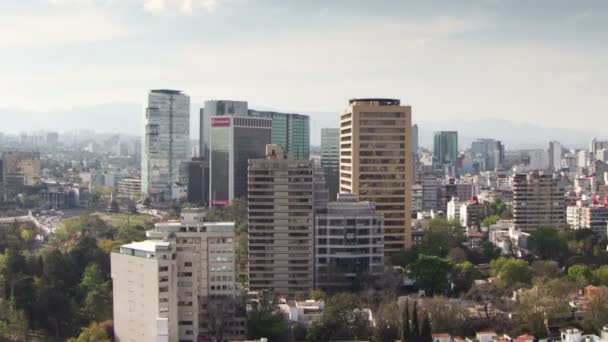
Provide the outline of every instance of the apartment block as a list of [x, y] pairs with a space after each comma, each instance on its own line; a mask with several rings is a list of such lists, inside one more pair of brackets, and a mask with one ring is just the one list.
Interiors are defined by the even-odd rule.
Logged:
[[384, 214], [385, 238], [385, 254], [390, 254], [412, 246], [411, 227], [411, 195], [413, 177], [411, 107], [401, 105], [398, 99], [352, 99], [340, 119], [340, 192], [357, 194], [361, 200], [374, 202], [378, 212]]
[[[111, 254], [111, 272], [113, 284], [113, 315], [115, 339], [119, 342], [135, 342], [142, 341], [175, 342], [179, 341], [177, 313], [178, 303], [178, 292], [177, 283], [173, 280], [178, 271], [175, 244], [169, 241], [144, 241], [131, 243], [121, 246], [119, 252]], [[194, 341], [194, 331], [190, 331], [190, 340]]]
[[136, 201], [140, 199], [142, 195], [141, 190], [141, 179], [135, 178], [122, 178], [118, 183], [117, 198], [121, 200], [125, 200]]
[[534, 171], [528, 174], [518, 174], [514, 176], [512, 180], [513, 188], [513, 208], [514, 224], [516, 228], [522, 230], [535, 229], [541, 227], [550, 227], [561, 228], [565, 226], [566, 222], [566, 216], [565, 193], [564, 189], [560, 182], [550, 174], [544, 174], [538, 171]]
[[308, 293], [313, 289], [314, 265], [313, 255], [314, 235], [314, 162], [310, 160], [300, 160], [288, 159], [280, 145], [268, 145], [266, 149], [267, 159], [249, 159], [248, 176], [249, 270], [250, 290], [255, 291], [267, 290], [273, 293], [290, 297]]
[[594, 203], [583, 203], [579, 200], [576, 206], [567, 206], [567, 224], [573, 229], [590, 229], [600, 236], [606, 236], [608, 232], [607, 230], [608, 220], [608, 199], [606, 199], [604, 205], [600, 205], [598, 200]]
[[338, 201], [328, 203], [326, 213], [318, 214], [315, 218], [316, 225], [315, 288], [330, 292], [348, 290], [366, 277], [374, 277], [382, 274], [384, 263], [384, 218], [382, 214], [377, 212], [374, 204], [368, 201], [359, 201], [358, 196], [353, 194], [338, 194]]
[[[171, 258], [174, 267], [170, 273], [161, 275], [161, 279], [174, 294], [175, 300], [167, 302], [170, 310], [176, 311], [174, 317], [169, 319], [169, 326], [176, 331], [177, 341], [197, 341], [201, 339], [225, 341], [245, 338], [246, 331], [243, 307], [240, 303], [235, 280], [235, 243], [234, 222], [206, 222], [204, 212], [199, 209], [184, 209], [180, 220], [157, 223], [154, 228], [146, 233], [148, 240], [140, 243], [150, 245], [163, 245], [168, 243], [173, 252]], [[120, 298], [123, 289], [115, 287], [114, 310], [123, 310]], [[112, 274], [115, 286], [124, 280], [124, 274]], [[112, 259], [112, 269], [123, 267], [121, 259]], [[136, 279], [132, 279], [135, 290], [144, 287]], [[150, 324], [146, 321], [140, 324]], [[149, 339], [138, 339], [142, 341]]]

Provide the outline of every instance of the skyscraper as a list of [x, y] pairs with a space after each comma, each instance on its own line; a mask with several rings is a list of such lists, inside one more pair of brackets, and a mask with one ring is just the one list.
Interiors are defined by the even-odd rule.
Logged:
[[484, 165], [482, 169], [489, 171], [493, 171], [503, 166], [504, 160], [504, 148], [503, 144], [499, 141], [491, 139], [479, 139], [473, 142], [471, 146], [471, 151], [474, 157], [481, 159]]
[[272, 118], [272, 144], [277, 144], [283, 146], [287, 155], [291, 158], [296, 159], [308, 159], [310, 155], [310, 128], [309, 117], [305, 115], [265, 111], [249, 110], [249, 115], [254, 116]]
[[359, 201], [357, 195], [351, 194], [339, 194], [337, 201], [328, 203], [326, 213], [317, 214], [315, 218], [316, 241], [315, 266], [315, 287], [327, 291], [343, 291], [352, 288], [354, 282], [361, 281], [366, 277], [376, 277], [382, 274], [384, 266], [384, 244], [383, 215], [376, 212], [374, 203], [367, 201]]
[[141, 172], [142, 182], [142, 193], [144, 197], [149, 198], [156, 203], [168, 203], [172, 198], [172, 189], [174, 185], [185, 178], [186, 172], [186, 163], [190, 158], [190, 150], [189, 146], [190, 136], [189, 126], [190, 116], [190, 98], [179, 91], [173, 90], [151, 90], [148, 96], [148, 103], [144, 119], [145, 127], [143, 139], [142, 168]]
[[245, 101], [217, 100], [211, 100], [209, 101], [205, 101], [204, 108], [200, 108], [200, 125], [199, 152], [201, 157], [208, 161], [210, 157], [210, 143], [211, 121], [211, 117], [218, 116], [242, 116], [240, 117], [248, 116], [248, 103]]
[[275, 294], [294, 297], [298, 294], [308, 294], [314, 287], [314, 162], [310, 160], [296, 160], [286, 158], [280, 145], [267, 145], [267, 159], [249, 159], [248, 178], [248, 205], [249, 277], [250, 289], [254, 291], [268, 290]]
[[[237, 305], [234, 299], [237, 292], [235, 274], [235, 235], [233, 222], [206, 223], [204, 212], [198, 209], [183, 209], [181, 220], [157, 223], [153, 229], [146, 232], [147, 240], [121, 246], [120, 252], [111, 254], [114, 306], [114, 322], [117, 340], [124, 341], [181, 341], [214, 340], [218, 334], [218, 329], [222, 329], [225, 340], [242, 339], [245, 334], [244, 319], [238, 315]], [[223, 320], [226, 327], [215, 327], [208, 318], [213, 315], [223, 315], [214, 321]], [[216, 310], [216, 302], [222, 302], [221, 310]]]
[[457, 162], [458, 154], [458, 133], [454, 131], [440, 131], [434, 133], [434, 143], [433, 164], [438, 168], [442, 168], [446, 166], [455, 167]]
[[358, 194], [361, 200], [375, 202], [377, 211], [384, 214], [385, 232], [385, 253], [390, 254], [412, 245], [411, 226], [411, 191], [413, 178], [412, 155], [412, 145], [411, 106], [400, 106], [400, 101], [396, 99], [354, 99], [349, 101], [349, 105], [341, 115], [340, 152], [340, 192]]
[[340, 133], [338, 128], [321, 128], [321, 163], [325, 175], [325, 179], [329, 192], [329, 201], [336, 201], [339, 185], [339, 137]]
[[247, 194], [247, 167], [249, 159], [264, 158], [266, 145], [271, 143], [271, 134], [272, 120], [268, 118], [231, 116], [212, 116], [210, 120], [210, 176], [209, 189], [210, 205], [220, 206], [229, 204], [232, 200], [240, 198], [244, 199]]
[[412, 127], [412, 154], [413, 152], [414, 156], [417, 156], [419, 152], [419, 140], [418, 125], [416, 124], [415, 123]]
[[541, 172], [534, 171], [529, 174], [518, 174], [513, 177], [513, 214], [515, 227], [519, 229], [534, 229], [542, 227], [548, 227], [561, 228], [565, 226], [566, 220], [566, 208], [564, 195], [565, 191], [556, 178], [551, 175], [546, 175]]
[[551, 141], [549, 144], [548, 154], [549, 160], [549, 166], [550, 170], [555, 171], [559, 171], [561, 168], [561, 164], [562, 150], [561, 145], [559, 142], [555, 141]]

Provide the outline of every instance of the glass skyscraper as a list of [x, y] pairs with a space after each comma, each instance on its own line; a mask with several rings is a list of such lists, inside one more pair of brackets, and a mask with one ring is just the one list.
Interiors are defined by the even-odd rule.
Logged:
[[142, 166], [141, 175], [143, 196], [150, 199], [155, 203], [169, 203], [172, 198], [172, 188], [175, 184], [184, 179], [186, 172], [185, 168], [190, 156], [190, 129], [189, 125], [190, 117], [190, 97], [177, 90], [150, 90], [148, 97], [148, 104], [145, 112], [142, 154]]
[[249, 110], [249, 115], [254, 116], [272, 118], [272, 144], [277, 144], [283, 146], [287, 155], [293, 159], [309, 159], [310, 153], [310, 126], [309, 117], [305, 115], [264, 111]]
[[238, 198], [245, 198], [247, 194], [247, 174], [248, 160], [265, 157], [266, 145], [271, 143], [271, 131], [272, 123], [270, 119], [266, 118], [231, 116], [212, 116], [210, 120], [210, 182], [209, 187], [210, 204], [214, 206], [223, 206]]
[[329, 191], [329, 201], [336, 201], [339, 185], [339, 139], [340, 133], [338, 128], [321, 128], [321, 165], [324, 172], [326, 184]]
[[433, 162], [436, 167], [440, 167], [449, 166], [455, 167], [457, 162], [458, 154], [458, 133], [455, 131], [440, 131], [434, 133], [434, 145]]

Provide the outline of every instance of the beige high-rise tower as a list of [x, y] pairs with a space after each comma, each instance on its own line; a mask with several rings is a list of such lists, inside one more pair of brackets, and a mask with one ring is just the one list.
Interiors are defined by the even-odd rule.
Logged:
[[389, 255], [412, 245], [411, 228], [411, 189], [413, 178], [412, 156], [411, 107], [401, 105], [398, 99], [377, 99], [354, 99], [349, 101], [349, 105], [342, 114], [340, 120], [340, 192], [359, 194], [359, 199], [376, 203], [377, 211], [384, 214], [385, 236], [385, 254]]

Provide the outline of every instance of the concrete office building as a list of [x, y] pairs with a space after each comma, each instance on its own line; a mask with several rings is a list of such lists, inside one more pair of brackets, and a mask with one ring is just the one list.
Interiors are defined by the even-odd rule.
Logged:
[[209, 101], [205, 101], [204, 108], [200, 108], [200, 119], [199, 156], [208, 161], [210, 158], [210, 145], [211, 123], [211, 118], [215, 116], [237, 116], [244, 117], [248, 116], [248, 103], [244, 101], [216, 100]]
[[272, 119], [257, 117], [223, 116], [212, 116], [210, 120], [210, 172], [209, 190], [210, 206], [222, 206], [228, 204], [235, 199], [245, 199], [247, 195], [247, 175], [248, 159], [264, 158], [266, 146], [271, 140]]
[[549, 155], [547, 150], [537, 149], [538, 150], [533, 150], [529, 152], [529, 159], [530, 157], [529, 167], [530, 171], [544, 171], [549, 169], [550, 164], [549, 159]]
[[437, 168], [441, 168], [448, 167], [455, 168], [457, 163], [458, 155], [458, 132], [454, 131], [439, 131], [434, 133], [433, 160], [433, 165]]
[[567, 224], [573, 229], [590, 229], [600, 236], [606, 236], [608, 232], [607, 230], [608, 220], [608, 199], [606, 199], [604, 204], [600, 204], [598, 199], [593, 203], [582, 203], [580, 200], [576, 205], [567, 207]]
[[117, 199], [125, 201], [129, 200], [130, 201], [136, 201], [140, 200], [142, 195], [141, 190], [141, 179], [137, 178], [123, 178], [118, 182], [117, 193]]
[[401, 106], [399, 99], [352, 99], [340, 119], [340, 192], [357, 194], [362, 201], [374, 202], [378, 212], [384, 214], [385, 236], [385, 253], [390, 254], [412, 246], [411, 225], [411, 203], [413, 175], [412, 158], [411, 106]]
[[365, 277], [376, 277], [382, 275], [384, 264], [384, 244], [383, 215], [377, 212], [374, 204], [367, 201], [359, 201], [357, 195], [351, 194], [339, 194], [337, 201], [328, 203], [326, 213], [316, 215], [315, 220], [316, 239], [315, 268], [315, 288], [331, 292], [348, 290], [361, 284]]
[[[181, 340], [178, 331], [178, 321], [177, 317], [178, 303], [178, 291], [177, 284], [173, 278], [177, 272], [177, 265], [175, 243], [170, 241], [142, 241], [121, 246], [119, 252], [111, 253], [111, 273], [113, 284], [113, 319], [115, 339], [120, 342], [141, 341], [174, 342]], [[195, 336], [193, 330], [190, 336], [192, 342]]]
[[459, 211], [459, 215], [460, 225], [466, 228], [481, 228], [481, 224], [487, 215], [487, 207], [483, 204], [479, 203], [478, 199], [474, 196], [467, 202], [462, 203], [461, 207]]
[[551, 171], [557, 171], [561, 170], [562, 166], [561, 164], [562, 154], [562, 148], [560, 143], [556, 141], [551, 141], [549, 144], [548, 154], [549, 160], [549, 167]]
[[340, 132], [338, 128], [321, 128], [321, 163], [325, 175], [325, 179], [329, 193], [329, 198], [331, 202], [336, 200], [339, 187], [339, 164], [340, 160], [339, 155], [339, 144]]
[[481, 171], [493, 171], [497, 169], [502, 167], [504, 162], [504, 148], [503, 144], [499, 141], [491, 139], [479, 139], [473, 142], [471, 146], [471, 151], [474, 157], [481, 159], [483, 162], [484, 166]]
[[192, 203], [196, 203], [207, 206], [209, 202], [209, 162], [204, 160], [203, 158], [193, 158], [188, 164], [188, 202]]
[[[205, 222], [205, 213], [199, 209], [184, 209], [180, 221], [173, 221], [157, 223], [154, 229], [147, 232], [147, 241], [123, 246], [120, 253], [112, 253], [112, 275], [114, 283], [114, 294], [115, 326], [120, 326], [122, 331], [133, 325], [149, 326], [155, 323], [150, 313], [129, 316], [127, 321], [124, 312], [137, 311], [139, 302], [130, 300], [130, 296], [154, 301], [152, 293], [156, 283], [162, 289], [161, 293], [168, 293], [167, 299], [159, 300], [164, 312], [172, 313], [167, 317], [170, 334], [169, 341], [197, 341], [201, 339], [212, 340], [218, 334], [211, 323], [210, 315], [223, 315], [225, 320], [225, 328], [222, 341], [243, 339], [246, 333], [244, 315], [234, 299], [237, 293], [235, 278], [235, 243], [234, 222], [215, 223]], [[158, 258], [169, 265], [159, 265], [157, 279], [154, 278], [154, 265], [144, 271], [136, 270], [138, 265], [144, 265], [137, 260], [124, 258], [120, 254], [130, 255], [122, 252], [125, 247], [138, 245], [155, 246], [156, 250], [149, 248], [143, 258], [155, 258], [160, 253], [159, 246], [168, 248], [172, 253]], [[117, 335], [119, 341], [129, 341], [132, 335]], [[124, 271], [146, 273], [141, 277], [134, 277]], [[215, 312], [217, 305], [222, 303], [221, 312]], [[136, 338], [132, 341], [145, 341], [154, 339]], [[155, 312], [151, 304], [145, 303], [150, 311]], [[144, 285], [140, 281], [148, 281]]]
[[314, 281], [314, 162], [310, 160], [299, 160], [287, 159], [280, 145], [267, 145], [267, 159], [250, 159], [248, 171], [249, 274], [250, 290], [255, 291], [267, 290], [275, 294], [294, 297], [298, 294], [307, 294], [313, 289]]
[[142, 166], [141, 174], [142, 184], [142, 193], [145, 198], [150, 198], [153, 203], [165, 204], [171, 201], [174, 184], [184, 181], [186, 174], [186, 163], [190, 158], [190, 123], [190, 98], [179, 91], [171, 90], [151, 90], [148, 96], [148, 103], [144, 119], [145, 127], [143, 139]]
[[293, 159], [309, 159], [310, 155], [310, 125], [308, 116], [299, 114], [285, 113], [266, 111], [249, 110], [249, 115], [256, 117], [263, 117], [272, 119], [272, 136], [271, 143], [283, 146], [286, 154]]
[[4, 196], [6, 200], [11, 199], [23, 191], [25, 186], [32, 186], [41, 179], [41, 169], [40, 152], [18, 152], [10, 151], [2, 153], [2, 173], [2, 183], [4, 190]]
[[515, 228], [523, 230], [535, 229], [541, 227], [546, 227], [563, 228], [566, 223], [566, 217], [565, 192], [563, 187], [558, 180], [551, 175], [536, 171], [526, 174], [518, 174], [514, 176], [512, 181], [513, 187], [513, 219]]
[[589, 152], [594, 158], [597, 158], [598, 151], [602, 150], [603, 149], [608, 149], [608, 140], [606, 141], [599, 141], [595, 138], [591, 138]]

